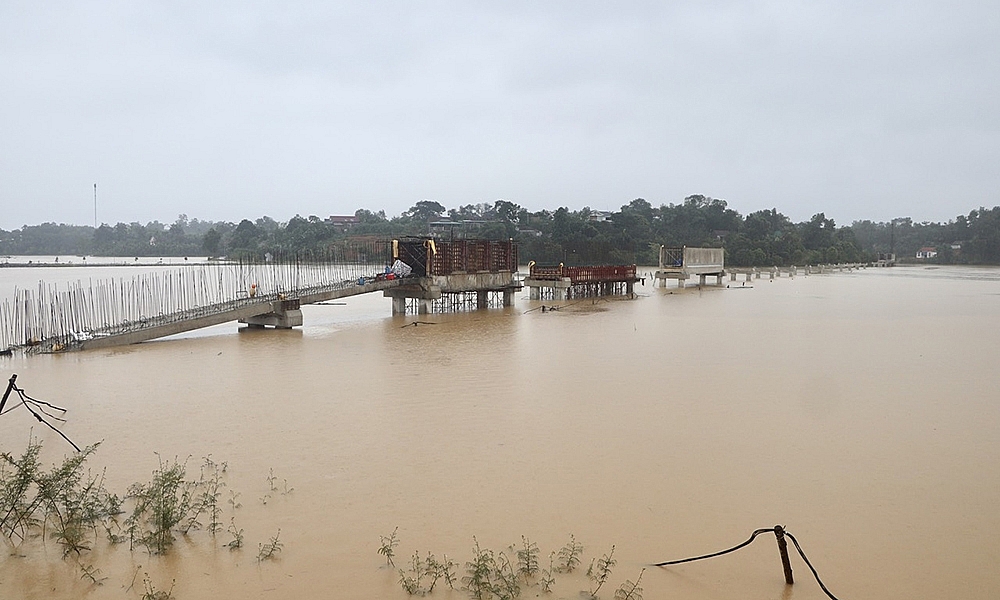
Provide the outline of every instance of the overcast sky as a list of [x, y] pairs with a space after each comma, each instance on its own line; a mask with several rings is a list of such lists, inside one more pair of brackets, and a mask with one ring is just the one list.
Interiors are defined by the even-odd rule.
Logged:
[[180, 213], [208, 220], [348, 214], [361, 207], [398, 214], [424, 198], [450, 206], [507, 199], [528, 208], [615, 209], [639, 196], [656, 205], [680, 202], [691, 193], [721, 198], [743, 214], [773, 207], [799, 222], [822, 210], [840, 224], [905, 216], [941, 222], [978, 207], [1000, 205], [1000, 2], [982, 1], [637, 2], [539, 1], [458, 2], [98, 0], [80, 2], [0, 1], [0, 229], [49, 221], [92, 225], [96, 182], [100, 222], [174, 221]]

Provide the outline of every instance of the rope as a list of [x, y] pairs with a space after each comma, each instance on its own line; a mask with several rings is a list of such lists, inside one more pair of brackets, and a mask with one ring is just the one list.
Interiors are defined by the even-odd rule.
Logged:
[[758, 529], [754, 531], [748, 540], [736, 546], [719, 552], [695, 557], [672, 561], [657, 563], [653, 565], [659, 567], [684, 563], [696, 561], [715, 557], [730, 553], [740, 549], [752, 543], [757, 536], [763, 533], [774, 532], [775, 528], [766, 528], [764, 529]]
[[821, 580], [817, 572], [805, 554], [795, 537], [786, 531], [785, 536], [791, 539], [799, 554], [811, 571], [820, 587], [828, 597], [834, 600], [838, 600], [826, 587]]
[[[760, 534], [769, 532], [776, 533], [776, 528], [762, 528], [754, 531], [748, 540], [731, 548], [710, 554], [677, 560], [671, 561], [667, 561], [653, 564], [653, 566], [660, 567], [685, 563], [721, 556], [735, 551], [747, 546]], [[803, 560], [809, 568], [821, 589], [832, 600], [839, 600], [828, 589], [821, 580], [817, 572], [805, 554], [796, 538], [785, 529], [783, 534], [792, 541], [796, 549]]]

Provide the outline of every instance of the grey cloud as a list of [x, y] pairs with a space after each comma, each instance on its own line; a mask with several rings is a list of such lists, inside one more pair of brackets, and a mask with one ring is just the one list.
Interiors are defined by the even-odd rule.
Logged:
[[640, 195], [655, 203], [677, 202], [691, 192], [723, 197], [742, 212], [775, 207], [799, 221], [821, 210], [841, 221], [902, 215], [938, 221], [997, 200], [998, 118], [995, 75], [1000, 65], [997, 9], [989, 3], [733, 2], [310, 3], [15, 3], [0, 8], [0, 104], [2, 228], [47, 220], [90, 223], [90, 185], [100, 182], [104, 220], [172, 220], [179, 212], [210, 219], [343, 213], [362, 206], [398, 213], [423, 197], [453, 205], [505, 197], [534, 209], [560, 205], [614, 208]]

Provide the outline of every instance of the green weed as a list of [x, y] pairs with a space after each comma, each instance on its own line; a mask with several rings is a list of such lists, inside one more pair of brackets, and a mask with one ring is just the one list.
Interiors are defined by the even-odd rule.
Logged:
[[237, 529], [235, 522], [235, 518], [231, 518], [231, 522], [227, 532], [233, 536], [233, 539], [225, 545], [231, 550], [230, 551], [242, 548], [244, 540], [244, 529]]
[[169, 590], [157, 590], [149, 577], [148, 573], [145, 572], [143, 582], [144, 592], [140, 600], [172, 600], [173, 597], [172, 592], [176, 582], [176, 580], [172, 581], [171, 586]]
[[616, 591], [614, 596], [615, 600], [642, 600], [642, 589], [639, 584], [646, 568], [643, 568], [640, 572], [640, 574], [634, 583], [630, 580], [626, 580]]
[[539, 579], [539, 585], [543, 593], [552, 593], [552, 587], [555, 583], [555, 579], [553, 574], [555, 571], [553, 566], [555, 554], [553, 551], [549, 556], [550, 560], [549, 568], [545, 570], [542, 570]]
[[151, 554], [164, 554], [175, 540], [174, 529], [184, 521], [187, 526], [185, 532], [197, 523], [198, 511], [192, 512], [195, 498], [192, 493], [193, 485], [185, 480], [186, 466], [175, 458], [172, 462], [165, 463], [161, 458], [158, 468], [153, 471], [151, 481], [147, 483], [135, 483], [130, 486], [127, 498], [133, 502], [131, 515], [125, 520], [125, 529], [132, 549], [137, 544], [144, 545]]
[[556, 572], [561, 572], [570, 573], [580, 564], [580, 560], [584, 547], [575, 540], [575, 537], [571, 533], [569, 542], [558, 551], [558, 563], [556, 566]]
[[510, 600], [519, 596], [521, 591], [518, 574], [505, 553], [501, 552], [495, 553], [491, 550], [481, 548], [475, 536], [472, 561], [466, 562], [466, 576], [462, 578], [462, 582], [472, 598], [479, 600], [488, 600], [494, 598], [501, 600]]
[[538, 561], [539, 551], [536, 543], [531, 542], [524, 536], [522, 536], [522, 545], [521, 549], [517, 550], [518, 572], [525, 577], [526, 580], [535, 575], [539, 572], [539, 563]]
[[592, 582], [590, 593], [591, 598], [596, 598], [599, 591], [609, 578], [616, 563], [613, 557], [616, 546], [612, 545], [610, 553], [604, 555], [599, 559], [592, 561], [587, 571], [587, 576]]
[[268, 542], [259, 544], [259, 550], [257, 558], [258, 563], [275, 558], [278, 552], [279, 554], [283, 548], [283, 543], [279, 541], [280, 531], [280, 527], [275, 536], [271, 537]]
[[100, 569], [88, 564], [80, 563], [78, 565], [82, 573], [81, 578], [88, 580], [95, 585], [101, 586], [107, 578], [105, 577], [101, 577], [102, 573]]
[[389, 536], [380, 536], [380, 546], [377, 552], [385, 557], [387, 562], [387, 565], [395, 567], [393, 559], [395, 555], [395, 548], [399, 542], [397, 535], [398, 527], [396, 527]]
[[42, 444], [32, 436], [24, 453], [19, 458], [6, 453], [0, 453], [0, 533], [12, 542], [20, 542], [33, 532], [40, 530], [43, 535], [50, 526], [51, 536], [62, 547], [64, 556], [73, 553], [78, 555], [90, 549], [97, 536], [98, 528], [107, 525], [121, 510], [121, 501], [104, 488], [104, 474], [95, 476], [85, 471], [85, 463], [100, 444], [89, 446], [65, 459], [47, 472], [41, 465], [39, 459]]

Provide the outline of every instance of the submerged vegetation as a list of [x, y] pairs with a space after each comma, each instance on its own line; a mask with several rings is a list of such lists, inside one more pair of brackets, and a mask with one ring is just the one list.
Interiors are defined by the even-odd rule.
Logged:
[[[53, 540], [61, 549], [63, 558], [71, 557], [77, 562], [82, 578], [100, 586], [105, 579], [101, 570], [86, 560], [89, 552], [102, 542], [115, 546], [128, 546], [129, 552], [141, 548], [151, 555], [167, 554], [179, 536], [188, 537], [196, 530], [203, 530], [214, 543], [217, 534], [223, 531], [224, 508], [220, 502], [228, 468], [226, 462], [216, 463], [210, 456], [203, 459], [196, 478], [188, 477], [187, 460], [160, 458], [148, 481], [134, 482], [122, 496], [111, 492], [105, 487], [105, 473], [93, 474], [86, 465], [101, 444], [88, 446], [47, 469], [41, 462], [42, 443], [32, 435], [20, 456], [0, 451], [0, 534], [11, 547], [17, 548], [30, 539]], [[283, 548], [279, 531], [258, 547], [257, 561], [274, 560]], [[228, 532], [233, 539], [222, 546], [234, 551], [244, 547], [244, 530], [236, 527], [235, 516], [230, 516]], [[164, 599], [172, 597], [173, 584], [166, 590], [155, 588], [147, 573], [143, 581], [143, 598]], [[242, 505], [236, 501], [239, 493], [233, 493], [229, 501], [233, 513]]]
[[[481, 546], [477, 538], [473, 537], [472, 557], [464, 563], [464, 575], [456, 579], [455, 570], [458, 564], [446, 556], [440, 561], [429, 551], [424, 559], [419, 551], [414, 551], [407, 569], [398, 569], [400, 587], [409, 595], [424, 596], [432, 593], [440, 580], [450, 589], [455, 589], [456, 582], [474, 600], [512, 600], [527, 595], [553, 594], [556, 573], [571, 574], [579, 564], [584, 548], [572, 534], [569, 541], [560, 550], [549, 553], [549, 565], [547, 569], [540, 568], [539, 560], [540, 552], [537, 544], [522, 536], [520, 545], [512, 545], [503, 550], [495, 551]], [[616, 547], [612, 546], [610, 552], [592, 560], [586, 574], [590, 582], [589, 589], [580, 591], [581, 596], [597, 600], [602, 588], [611, 578], [616, 562], [613, 557]], [[641, 581], [644, 568], [635, 581], [625, 580], [614, 593], [615, 600], [642, 600]], [[396, 527], [390, 536], [380, 536], [379, 555], [387, 556], [387, 567], [392, 565], [388, 557], [398, 542]]]

